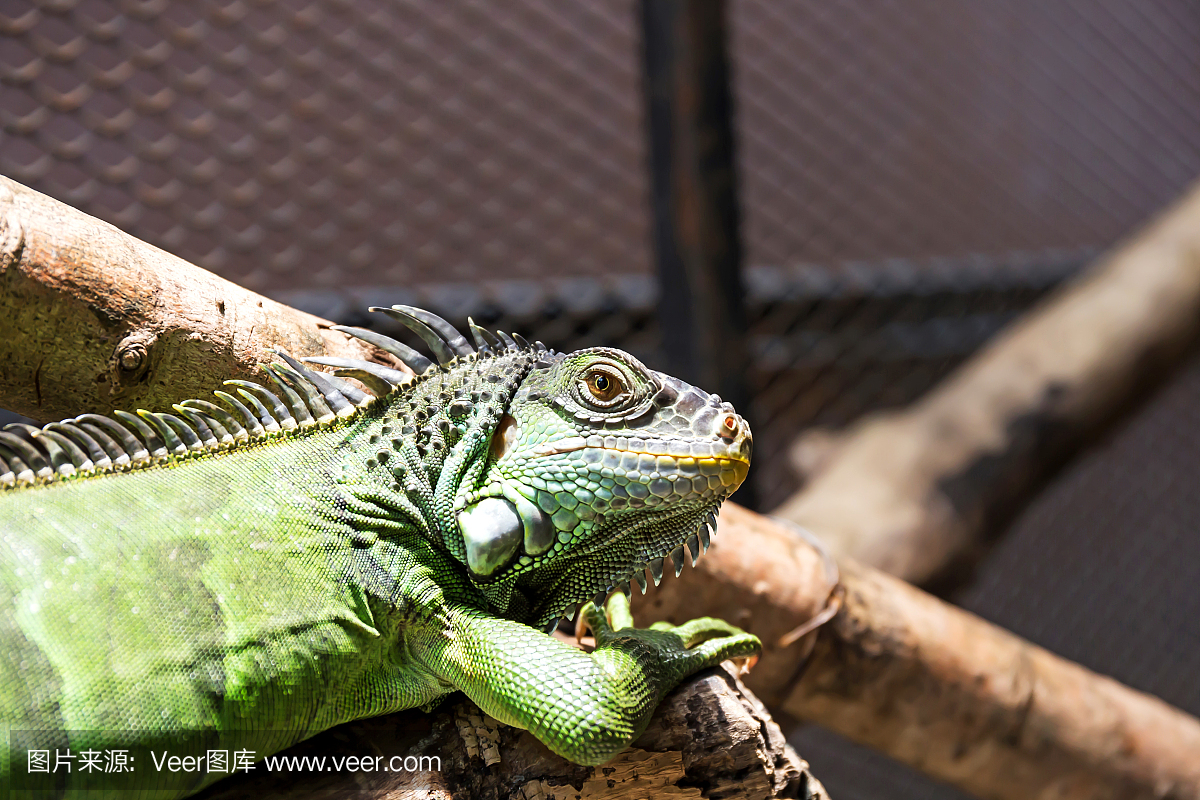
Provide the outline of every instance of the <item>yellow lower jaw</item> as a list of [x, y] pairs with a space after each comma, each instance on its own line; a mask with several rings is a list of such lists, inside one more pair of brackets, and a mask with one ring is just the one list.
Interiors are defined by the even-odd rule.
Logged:
[[[725, 456], [691, 457], [681, 457], [641, 450], [619, 450], [615, 448], [605, 449], [670, 459], [680, 466], [685, 462], [695, 464], [700, 475], [707, 476], [717, 475], [723, 485], [731, 494], [743, 483], [748, 473], [749, 461], [743, 459]], [[553, 453], [567, 452], [585, 448], [572, 446], [553, 450]], [[549, 448], [536, 455], [540, 456], [551, 454]]]
[[733, 461], [733, 472], [736, 480], [732, 488], [736, 488], [742, 484], [747, 476], [749, 467], [749, 461]]
[[699, 458], [695, 460], [701, 468], [702, 473], [706, 474], [704, 467], [715, 467], [719, 470], [717, 474], [720, 478], [723, 485], [733, 491], [743, 483], [748, 473], [749, 465], [748, 461], [726, 458]]

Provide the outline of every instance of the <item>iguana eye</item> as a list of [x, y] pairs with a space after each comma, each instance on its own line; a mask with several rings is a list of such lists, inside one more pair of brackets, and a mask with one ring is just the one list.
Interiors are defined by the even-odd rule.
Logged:
[[595, 348], [575, 354], [566, 362], [570, 369], [561, 385], [565, 397], [554, 402], [577, 419], [594, 424], [629, 418], [630, 414], [641, 415], [652, 407], [652, 399], [659, 386], [650, 372], [629, 355], [604, 348]]
[[627, 396], [627, 391], [624, 381], [613, 371], [597, 367], [593, 367], [584, 373], [582, 381], [588, 390], [592, 404], [604, 408], [610, 407]]

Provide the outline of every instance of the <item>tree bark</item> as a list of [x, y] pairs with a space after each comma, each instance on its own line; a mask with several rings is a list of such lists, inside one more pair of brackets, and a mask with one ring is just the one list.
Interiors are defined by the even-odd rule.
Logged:
[[[514, 800], [638, 800], [653, 797], [765, 800], [772, 798], [829, 800], [828, 795], [786, 741], [762, 705], [748, 692], [728, 666], [695, 676], [669, 695], [657, 709], [646, 732], [628, 749], [601, 767], [582, 767], [558, 757], [527, 732], [499, 724], [460, 695], [430, 716], [414, 711], [344, 725], [289, 749], [286, 755], [338, 758], [368, 756], [370, 765], [403, 767], [405, 757], [412, 758], [410, 771], [383, 769], [274, 773], [260, 769], [221, 781], [196, 800], [232, 800], [244, 798], [304, 800], [350, 797], [395, 800], [449, 800], [453, 798], [502, 798]], [[438, 766], [417, 761], [421, 756], [439, 758]]]
[[799, 444], [800, 461], [817, 464], [803, 489], [773, 513], [819, 533], [838, 556], [848, 556], [914, 583], [948, 587], [962, 580], [1016, 513], [1042, 488], [1059, 467], [1147, 397], [1189, 354], [1200, 332], [1200, 189], [1199, 185], [1153, 223], [1028, 314], [918, 402], [901, 411], [868, 417], [839, 437], [821, 433]]
[[171, 403], [192, 397], [206, 397], [226, 379], [261, 380], [260, 365], [274, 361], [268, 350], [279, 347], [296, 356], [327, 355], [382, 360], [384, 355], [329, 327], [330, 323], [255, 294], [14, 181], [0, 176], [0, 407], [46, 422], [85, 412], [108, 413], [115, 409], [169, 410]]
[[677, 622], [703, 615], [721, 616], [759, 635], [767, 647], [746, 682], [768, 706], [819, 724], [973, 794], [997, 800], [1133, 800], [1156, 798], [1200, 800], [1200, 721], [1156, 699], [1073, 664], [884, 573], [848, 560], [841, 562], [842, 609], [831, 622], [813, 635], [786, 647], [779, 640], [826, 606], [831, 590], [820, 553], [793, 532], [763, 516], [726, 503], [711, 550], [676, 580], [668, 579], [634, 604], [640, 622], [661, 619]]

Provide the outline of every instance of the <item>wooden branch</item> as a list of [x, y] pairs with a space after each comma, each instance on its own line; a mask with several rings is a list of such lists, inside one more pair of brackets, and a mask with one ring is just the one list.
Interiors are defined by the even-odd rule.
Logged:
[[1062, 464], [1142, 400], [1185, 358], [1200, 332], [1200, 186], [1196, 187], [1158, 220], [1025, 317], [916, 404], [900, 412], [868, 418], [831, 443], [826, 436], [815, 446], [800, 445], [801, 460], [820, 462], [802, 490], [773, 513], [820, 533], [839, 556], [848, 556], [917, 584], [965, 573], [992, 540]]
[[818, 634], [784, 648], [778, 640], [825, 606], [830, 590], [820, 554], [800, 537], [767, 518], [726, 503], [711, 551], [676, 580], [668, 579], [634, 604], [639, 620], [662, 619], [680, 621], [702, 615], [721, 616], [758, 634], [768, 646], [746, 682], [769, 706], [815, 722], [976, 795], [997, 800], [1138, 800], [1142, 798], [1200, 799], [1200, 722], [1163, 702], [1073, 664], [879, 571], [846, 560], [842, 564], [843, 608]]
[[355, 358], [381, 356], [352, 338], [328, 329], [330, 323], [255, 294], [0, 175], [0, 406], [46, 422], [85, 412], [108, 413], [115, 408], [169, 410], [170, 404], [191, 397], [207, 397], [223, 380], [233, 378], [261, 380], [260, 364], [272, 361], [267, 352], [276, 346], [298, 356], [325, 354]]
[[[273, 773], [260, 769], [219, 782], [196, 800], [239, 800], [243, 798], [305, 800], [353, 796], [365, 800], [446, 800], [471, 797], [511, 798], [515, 800], [639, 800], [646, 797], [698, 798], [829, 800], [828, 795], [791, 748], [763, 706], [744, 687], [731, 669], [725, 667], [699, 674], [670, 694], [658, 708], [646, 732], [627, 750], [604, 766], [592, 768], [572, 764], [553, 754], [527, 732], [497, 723], [460, 695], [432, 715], [409, 712], [344, 725], [289, 749], [287, 755], [333, 758], [368, 757], [370, 765], [403, 767], [405, 757], [412, 757], [412, 771], [355, 770]], [[438, 769], [414, 760], [421, 756], [439, 758]]]

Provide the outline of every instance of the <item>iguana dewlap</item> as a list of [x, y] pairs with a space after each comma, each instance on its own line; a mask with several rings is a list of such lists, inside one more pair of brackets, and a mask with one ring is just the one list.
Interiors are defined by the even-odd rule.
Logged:
[[[79, 752], [131, 747], [202, 756], [209, 749], [252, 752], [257, 759], [344, 721], [430, 704], [459, 689], [497, 720], [528, 729], [552, 750], [579, 763], [599, 765], [641, 733], [658, 701], [687, 674], [758, 649], [757, 639], [715, 619], [634, 630], [625, 596], [632, 580], [645, 591], [647, 567], [655, 580], [706, 549], [718, 506], [745, 478], [751, 453], [751, 431], [729, 404], [607, 347], [562, 354], [471, 325], [473, 345], [442, 319], [415, 308], [382, 309], [422, 336], [436, 360], [365, 329], [340, 329], [384, 348], [412, 367], [416, 377], [375, 364], [319, 358], [308, 361], [337, 368], [333, 375], [313, 371], [282, 353], [265, 386], [238, 381], [215, 402], [191, 400], [175, 406], [176, 413], [87, 415], [42, 427], [9, 426], [0, 439], [0, 590], [0, 732], [10, 744], [0, 756], [0, 797], [9, 784], [94, 796], [87, 787], [111, 786], [79, 771], [28, 775], [24, 746]], [[184, 796], [221, 777], [220, 773], [171, 773], [137, 762], [127, 787], [164, 790], [153, 797]], [[542, 632], [579, 606], [598, 643], [592, 654], [571, 647]], [[335, 376], [356, 378], [376, 394], [371, 396]]]

